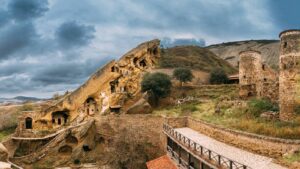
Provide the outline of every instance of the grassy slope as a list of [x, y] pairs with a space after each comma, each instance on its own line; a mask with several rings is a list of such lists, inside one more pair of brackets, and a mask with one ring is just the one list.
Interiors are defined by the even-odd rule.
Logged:
[[4, 130], [1, 130], [0, 133], [0, 143], [2, 141], [10, 135], [14, 133], [15, 129], [15, 127], [10, 127], [12, 128], [8, 128]]
[[[172, 105], [168, 106], [162, 106], [153, 112], [154, 114], [159, 115], [175, 117], [182, 116], [190, 116], [196, 119], [200, 119], [210, 123], [216, 124], [222, 126], [233, 129], [240, 130], [252, 133], [260, 134], [274, 137], [296, 139], [300, 139], [299, 130], [300, 132], [300, 116], [292, 123], [276, 121], [268, 121], [258, 117], [255, 117], [248, 107], [243, 107], [234, 106], [230, 103], [226, 103], [218, 102], [219, 99], [226, 97], [230, 99], [234, 99], [238, 97], [238, 87], [233, 85], [222, 85], [220, 86], [205, 86], [197, 88], [189, 89], [181, 89], [173, 90], [171, 97], [176, 98], [182, 98], [182, 95], [191, 96], [204, 99], [206, 101], [196, 101], [177, 106]], [[215, 111], [216, 103], [220, 106], [221, 110], [221, 114], [216, 114]]]
[[207, 72], [209, 72], [215, 68], [222, 68], [229, 74], [236, 72], [237, 70], [230, 65], [230, 64], [223, 60], [207, 49], [196, 46], [179, 46], [175, 47], [166, 49], [162, 49], [160, 63], [160, 68], [171, 68], [184, 67], [192, 69], [201, 70]]

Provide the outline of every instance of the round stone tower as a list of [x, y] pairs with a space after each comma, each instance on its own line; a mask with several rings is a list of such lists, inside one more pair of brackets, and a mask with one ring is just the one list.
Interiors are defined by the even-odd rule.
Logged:
[[300, 30], [287, 30], [282, 32], [279, 36], [281, 41], [280, 48], [280, 54], [279, 63], [280, 67], [279, 84], [279, 97], [280, 115], [280, 119], [284, 121], [289, 121], [293, 119], [296, 111], [300, 111], [300, 65], [299, 67], [300, 59]]
[[240, 92], [240, 96], [243, 97], [259, 96], [261, 91], [261, 85], [259, 85], [261, 74], [262, 65], [261, 58], [261, 53], [258, 51], [250, 50], [246, 50], [248, 51], [243, 51], [239, 53], [240, 58], [239, 65], [239, 74]]

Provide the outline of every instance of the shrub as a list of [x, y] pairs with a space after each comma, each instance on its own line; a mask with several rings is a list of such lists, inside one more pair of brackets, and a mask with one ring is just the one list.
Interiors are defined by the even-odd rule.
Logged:
[[185, 104], [181, 106], [181, 111], [184, 112], [194, 112], [198, 110], [197, 106], [195, 106], [197, 105], [192, 103], [190, 104]]
[[214, 69], [210, 74], [210, 83], [213, 84], [224, 84], [228, 83], [228, 78], [224, 70], [220, 68], [216, 68], [218, 69]]
[[249, 112], [256, 117], [257, 117], [262, 113], [266, 111], [278, 111], [278, 105], [274, 104], [268, 100], [266, 99], [253, 99], [248, 102], [248, 104]]
[[147, 74], [144, 76], [141, 84], [142, 92], [149, 92], [153, 98], [153, 99], [155, 106], [158, 102], [159, 98], [163, 98], [169, 95], [171, 91], [171, 87], [172, 85], [170, 77], [167, 75], [166, 74], [157, 72], [158, 73], [148, 74]]
[[174, 69], [173, 73], [173, 77], [174, 77], [182, 83], [185, 83], [189, 81], [193, 81], [192, 80], [194, 77], [190, 69], [184, 68], [177, 68], [175, 69]]
[[29, 103], [26, 103], [22, 105], [19, 109], [19, 111], [33, 111], [34, 109], [33, 105]]

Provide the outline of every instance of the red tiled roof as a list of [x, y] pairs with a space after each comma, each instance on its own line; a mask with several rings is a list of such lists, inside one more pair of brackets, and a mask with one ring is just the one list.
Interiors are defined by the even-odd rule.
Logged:
[[176, 166], [167, 155], [165, 155], [163, 156], [153, 160], [146, 163], [148, 169], [179, 169]]

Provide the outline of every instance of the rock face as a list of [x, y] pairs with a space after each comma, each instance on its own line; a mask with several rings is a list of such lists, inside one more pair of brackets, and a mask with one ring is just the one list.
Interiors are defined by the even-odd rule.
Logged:
[[250, 41], [231, 42], [220, 44], [213, 45], [206, 47], [208, 49], [214, 53], [218, 56], [227, 61], [232, 65], [234, 66], [238, 66], [239, 57], [239, 53], [246, 50], [251, 50], [260, 51], [262, 55], [262, 60], [272, 67], [276, 65], [277, 67], [279, 60], [279, 47], [280, 45], [278, 40], [248, 40]]
[[[88, 160], [89, 156], [95, 149], [96, 145], [95, 136], [96, 134], [95, 121], [92, 119], [75, 126], [73, 126], [62, 131], [58, 135], [52, 139], [46, 144], [41, 146], [33, 152], [29, 151], [25, 152], [27, 147], [20, 147], [21, 149], [23, 148], [23, 155], [16, 157], [11, 157], [10, 160], [15, 163], [25, 168], [30, 168], [33, 164], [37, 167], [42, 168], [52, 168], [61, 164], [61, 163], [66, 164], [72, 164], [77, 158], [79, 162], [83, 161]], [[35, 140], [31, 140], [31, 145], [33, 145], [37, 142]]]
[[0, 161], [7, 161], [8, 157], [8, 152], [4, 145], [1, 143], [0, 144]]
[[130, 114], [147, 114], [152, 112], [152, 108], [151, 106], [146, 99], [142, 98], [139, 100], [127, 110], [127, 113]]
[[240, 89], [239, 93], [240, 97], [245, 98], [251, 97], [255, 96], [261, 98], [267, 98], [273, 101], [273, 102], [277, 102], [278, 100], [278, 74], [267, 65], [262, 63], [261, 58], [261, 53], [257, 51], [254, 51], [250, 50], [248, 51], [244, 51], [240, 53], [239, 72], [239, 77]]
[[[39, 131], [44, 130], [50, 131], [59, 129], [63, 126], [73, 125], [77, 123], [78, 119], [84, 120], [84, 119], [97, 114], [104, 114], [108, 112], [117, 113], [127, 110], [131, 105], [126, 104], [129, 100], [136, 99], [140, 94], [140, 83], [145, 72], [151, 70], [157, 63], [160, 56], [160, 40], [153, 40], [141, 44], [121, 57], [119, 61], [111, 61], [95, 73], [81, 86], [73, 92], [67, 95], [55, 104], [46, 108], [40, 112], [32, 112], [21, 117], [17, 132], [20, 136], [28, 131], [35, 134]], [[148, 105], [143, 101], [139, 102], [144, 106], [148, 107]], [[122, 107], [125, 105], [129, 107]]]
[[279, 93], [280, 95], [280, 119], [286, 121], [291, 120], [295, 117], [295, 112], [300, 112], [300, 100], [299, 98], [300, 94], [300, 90], [299, 86], [300, 82], [300, 69], [299, 65], [300, 61], [300, 30], [288, 30], [280, 34], [281, 41], [280, 46], [280, 68], [279, 85], [280, 89]]

